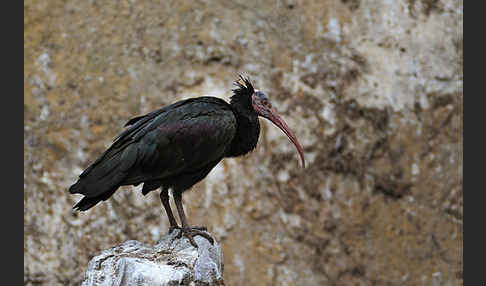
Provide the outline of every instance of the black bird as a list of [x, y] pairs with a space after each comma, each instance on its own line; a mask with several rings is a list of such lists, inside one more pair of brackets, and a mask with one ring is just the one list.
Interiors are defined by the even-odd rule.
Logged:
[[[189, 227], [182, 205], [182, 193], [206, 177], [211, 170], [225, 157], [237, 157], [248, 153], [256, 147], [260, 131], [258, 115], [267, 118], [283, 131], [295, 145], [301, 158], [302, 166], [305, 167], [303, 151], [295, 136], [281, 117], [273, 108], [267, 95], [253, 87], [249, 79], [240, 76], [238, 80], [229, 104], [224, 100], [214, 97], [201, 97], [182, 100], [142, 116], [135, 117], [128, 121], [125, 126], [130, 126], [115, 138], [113, 144], [92, 164], [80, 174], [78, 181], [68, 189], [71, 194], [79, 193], [85, 196], [72, 208], [82, 211], [88, 210], [101, 201], [108, 200], [120, 186], [143, 184], [142, 195], [161, 187], [160, 198], [168, 217], [170, 225], [170, 233], [174, 229], [181, 229], [179, 236], [184, 234], [196, 248], [193, 236], [201, 235], [213, 243], [212, 239], [205, 231], [206, 227]], [[173, 190], [173, 195], [182, 226], [178, 226], [170, 207], [168, 189]]]

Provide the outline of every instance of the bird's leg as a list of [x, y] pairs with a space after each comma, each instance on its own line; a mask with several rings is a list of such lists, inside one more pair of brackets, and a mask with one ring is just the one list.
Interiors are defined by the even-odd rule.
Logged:
[[210, 235], [205, 232], [206, 228], [204, 227], [191, 227], [188, 223], [183, 209], [182, 200], [182, 192], [174, 192], [174, 199], [182, 225], [181, 231], [176, 238], [180, 238], [184, 234], [189, 240], [192, 245], [197, 248], [198, 247], [193, 238], [194, 236], [198, 235], [202, 236], [208, 240], [212, 244], [214, 243], [213, 239]]
[[173, 214], [170, 206], [169, 201], [168, 189], [167, 188], [163, 188], [161, 189], [160, 198], [162, 203], [166, 211], [169, 221], [170, 225], [169, 229], [169, 233], [173, 233], [171, 232], [175, 229], [180, 229], [180, 227], [178, 226]]

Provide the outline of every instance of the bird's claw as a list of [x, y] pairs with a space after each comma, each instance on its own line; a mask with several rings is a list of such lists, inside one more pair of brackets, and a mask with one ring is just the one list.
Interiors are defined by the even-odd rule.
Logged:
[[208, 233], [204, 232], [208, 229], [205, 227], [183, 227], [179, 229], [181, 230], [180, 231], [175, 238], [180, 239], [183, 235], [188, 238], [191, 245], [195, 247], [195, 248], [199, 248], [193, 237], [199, 235], [205, 238], [213, 245], [214, 245], [214, 240]]
[[207, 227], [203, 226], [193, 226], [189, 228], [202, 231], [207, 231]]

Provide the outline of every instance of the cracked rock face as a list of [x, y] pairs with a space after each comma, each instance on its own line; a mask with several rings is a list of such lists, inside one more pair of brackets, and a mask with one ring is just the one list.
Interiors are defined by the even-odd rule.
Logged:
[[24, 0], [24, 285], [80, 285], [91, 256], [128, 240], [136, 240], [153, 246], [170, 227], [156, 190], [143, 197], [141, 187], [121, 187], [110, 199], [83, 213], [74, 213], [70, 209], [82, 196], [68, 194], [67, 189], [82, 171], [106, 149], [128, 120], [179, 100], [202, 95], [211, 95], [228, 100], [238, 74], [250, 76], [256, 87], [265, 92], [301, 143], [306, 159], [306, 169], [301, 169], [295, 148], [281, 131], [262, 118], [258, 147], [245, 157], [224, 159], [207, 177], [182, 196], [190, 225], [205, 225], [220, 243], [225, 257], [224, 277], [226, 284], [234, 286], [253, 285], [460, 285], [462, 281], [463, 159], [463, 0], [307, 0], [121, 1]]
[[161, 239], [157, 244], [150, 246], [135, 240], [130, 240], [112, 248], [105, 250], [90, 260], [82, 286], [110, 286], [114, 285], [125, 286], [133, 285], [160, 286], [187, 285], [201, 286], [218, 285], [224, 285], [223, 274], [223, 257], [220, 245], [216, 241], [213, 246], [206, 239], [199, 236], [194, 237], [199, 248], [193, 247], [186, 238], [176, 239], [179, 230], [175, 230]]

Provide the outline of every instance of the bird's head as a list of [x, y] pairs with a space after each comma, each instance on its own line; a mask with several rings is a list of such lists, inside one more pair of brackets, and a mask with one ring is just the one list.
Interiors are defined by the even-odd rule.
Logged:
[[300, 156], [303, 168], [305, 165], [305, 161], [302, 148], [300, 144], [295, 136], [286, 123], [279, 114], [272, 106], [272, 104], [270, 100], [266, 94], [257, 89], [254, 89], [249, 79], [240, 76], [240, 80], [235, 82], [235, 85], [239, 88], [234, 90], [235, 95], [236, 99], [247, 101], [249, 108], [253, 110], [257, 115], [265, 118], [269, 120], [285, 133], [293, 144], [295, 145]]

